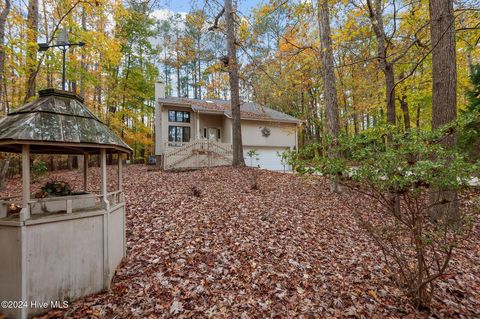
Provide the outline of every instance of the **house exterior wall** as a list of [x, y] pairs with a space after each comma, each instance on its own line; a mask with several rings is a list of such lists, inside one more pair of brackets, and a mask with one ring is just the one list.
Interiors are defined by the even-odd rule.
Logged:
[[[194, 112], [189, 106], [162, 105], [161, 120], [161, 142], [163, 149], [168, 139], [168, 127], [173, 125], [176, 126], [186, 126], [190, 127], [191, 133], [191, 140], [203, 138], [203, 128], [214, 127], [221, 129], [221, 143], [232, 143], [232, 119], [224, 115], [218, 114], [211, 114]], [[251, 120], [242, 119], [242, 140], [244, 146], [288, 147], [293, 148], [297, 146], [297, 142], [296, 123], [267, 121]], [[190, 123], [172, 122], [168, 122], [168, 110], [186, 111], [190, 111]], [[267, 137], [262, 135], [262, 128], [268, 128], [271, 134]]]
[[[193, 110], [189, 107], [185, 106], [161, 105], [161, 134], [160, 136], [162, 149], [168, 141], [168, 126], [179, 126], [190, 127], [191, 135], [191, 141], [195, 139], [203, 138], [203, 129], [211, 127], [221, 129], [221, 142], [226, 143], [231, 143], [231, 126], [225, 126], [224, 121], [231, 121], [222, 114], [213, 114], [193, 112]], [[169, 122], [168, 117], [168, 111], [190, 111], [190, 123], [176, 122]], [[156, 145], [159, 139], [156, 136]], [[227, 139], [223, 139], [225, 135], [227, 135]]]
[[232, 143], [232, 120], [229, 118], [225, 117], [223, 122], [222, 131], [222, 143]]
[[[296, 128], [296, 123], [285, 123], [251, 120], [242, 120], [242, 142], [244, 146], [257, 146], [280, 147], [289, 147], [291, 148], [296, 147], [297, 143]], [[262, 135], [262, 128], [266, 128], [270, 130], [270, 135], [266, 137]]]
[[203, 133], [204, 128], [217, 128], [221, 130], [221, 138], [223, 135], [223, 120], [225, 116], [222, 114], [214, 114], [196, 113], [199, 118], [200, 128], [199, 132], [199, 136], [202, 137], [204, 136]]
[[[197, 113], [192, 111], [191, 107], [184, 107], [165, 105], [161, 105], [161, 150], [163, 154], [165, 145], [168, 140], [168, 126], [179, 126], [190, 127], [191, 136], [191, 140], [198, 138], [197, 132], [198, 132], [197, 125], [198, 127], [197, 117]], [[168, 115], [168, 111], [190, 111], [190, 123], [178, 122], [169, 122]], [[156, 136], [156, 143], [158, 140]]]

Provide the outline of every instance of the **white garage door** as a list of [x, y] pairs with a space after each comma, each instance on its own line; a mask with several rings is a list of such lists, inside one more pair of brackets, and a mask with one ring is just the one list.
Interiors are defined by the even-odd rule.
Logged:
[[[247, 166], [258, 167], [270, 170], [281, 171], [286, 170], [290, 170], [290, 166], [286, 165], [284, 166], [279, 155], [280, 154], [289, 148], [280, 148], [270, 147], [272, 148], [264, 147], [244, 147], [244, 152], [245, 162]], [[255, 150], [258, 155], [254, 155], [252, 159], [249, 155], [248, 157], [248, 153], [251, 149]]]

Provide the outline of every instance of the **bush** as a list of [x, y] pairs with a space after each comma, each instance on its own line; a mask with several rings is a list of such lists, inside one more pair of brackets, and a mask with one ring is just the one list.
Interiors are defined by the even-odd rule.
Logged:
[[471, 161], [480, 160], [480, 115], [479, 117], [480, 109], [480, 65], [477, 65], [472, 68], [472, 73], [470, 77], [472, 88], [466, 92], [466, 95], [469, 103], [465, 111], [462, 112], [462, 116], [471, 118], [469, 122], [459, 133], [458, 140], [459, 149], [465, 152]]
[[42, 160], [37, 159], [33, 161], [33, 163], [32, 167], [31, 167], [34, 178], [35, 179], [42, 176], [46, 173], [47, 169], [46, 163]]
[[259, 159], [259, 154], [255, 151], [257, 150], [252, 149], [247, 152], [247, 155], [250, 159], [250, 166], [253, 166], [253, 159], [254, 159], [258, 162], [260, 158]]
[[[297, 161], [297, 170], [304, 173], [319, 172], [341, 183], [344, 188], [358, 194], [355, 201], [346, 193], [345, 203], [350, 205], [361, 226], [374, 240], [383, 253], [386, 263], [398, 283], [418, 307], [428, 307], [435, 290], [436, 283], [445, 273], [455, 248], [461, 240], [468, 236], [473, 223], [472, 212], [456, 211], [451, 209], [458, 206], [457, 192], [467, 187], [472, 175], [478, 168], [478, 164], [471, 164], [458, 150], [445, 148], [441, 142], [459, 129], [453, 125], [431, 132], [413, 130], [406, 134], [384, 128], [374, 129], [368, 134], [351, 138], [341, 138], [331, 147], [341, 154], [348, 154], [348, 158], [317, 158], [313, 167]], [[432, 196], [442, 192], [448, 192], [455, 195], [449, 199], [444, 196]], [[432, 208], [442, 211], [440, 215], [431, 215]], [[391, 136], [389, 147], [385, 146], [386, 136]]]
[[45, 184], [46, 185], [41, 188], [42, 192], [48, 196], [68, 196], [72, 194], [72, 190], [70, 186], [67, 182], [63, 181], [59, 181], [53, 180], [55, 181], [50, 181]]

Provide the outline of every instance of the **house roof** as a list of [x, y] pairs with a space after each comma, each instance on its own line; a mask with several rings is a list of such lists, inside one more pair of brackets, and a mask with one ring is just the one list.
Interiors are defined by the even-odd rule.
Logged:
[[111, 152], [116, 151], [131, 152], [131, 148], [92, 113], [83, 103], [83, 99], [74, 93], [52, 89], [39, 91], [39, 98], [10, 113], [0, 121], [0, 151], [13, 152], [21, 152], [22, 144], [30, 144], [32, 153], [57, 153], [70, 154], [97, 153], [101, 147]]
[[[210, 112], [223, 114], [231, 118], [231, 102], [228, 100], [211, 99], [203, 100], [186, 98], [168, 97], [163, 99], [159, 99], [159, 103], [188, 106], [190, 106], [194, 112]], [[300, 123], [301, 121], [296, 118], [284, 113], [255, 103], [247, 102], [241, 102], [241, 118], [244, 119], [259, 120], [283, 122]]]

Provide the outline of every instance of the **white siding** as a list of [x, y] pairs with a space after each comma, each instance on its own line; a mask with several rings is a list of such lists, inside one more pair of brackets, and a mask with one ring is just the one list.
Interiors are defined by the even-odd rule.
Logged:
[[[296, 123], [284, 123], [249, 120], [242, 120], [242, 141], [244, 146], [254, 146], [283, 147], [294, 148], [296, 145]], [[268, 128], [271, 134], [267, 137], [263, 136], [261, 132], [263, 128]]]

